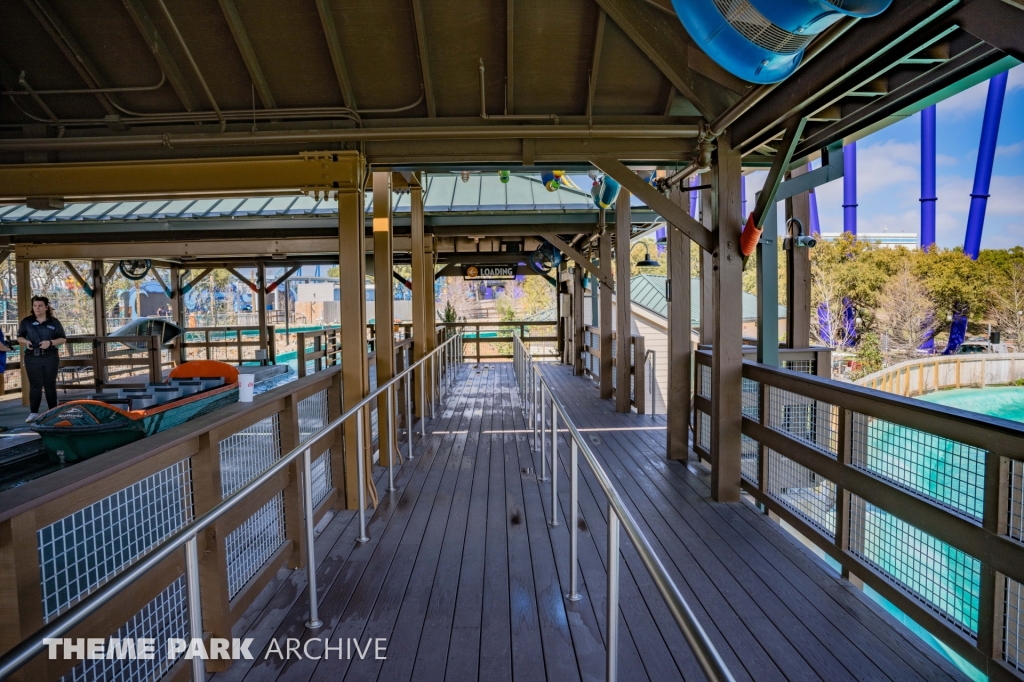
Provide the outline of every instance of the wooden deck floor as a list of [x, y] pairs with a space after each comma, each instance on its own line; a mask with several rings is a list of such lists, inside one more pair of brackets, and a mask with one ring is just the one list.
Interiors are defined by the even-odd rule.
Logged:
[[[559, 527], [549, 527], [550, 484], [536, 481], [540, 455], [530, 450], [530, 433], [519, 408], [510, 363], [465, 367], [442, 410], [428, 425], [429, 435], [397, 477], [398, 492], [387, 495], [383, 470], [376, 470], [381, 502], [369, 523], [370, 542], [359, 545], [354, 512], [340, 512], [321, 531], [316, 542], [322, 628], [315, 633], [304, 630], [307, 608], [304, 571], [283, 571], [252, 608], [233, 634], [253, 638], [254, 661], [239, 661], [214, 680], [451, 680], [567, 681], [604, 679], [606, 504], [586, 466], [580, 486], [581, 514], [580, 550], [582, 602], [568, 603], [562, 595], [568, 585], [568, 445], [563, 436], [560, 451]], [[664, 460], [664, 419], [614, 413], [611, 401], [598, 401], [592, 383], [570, 376], [563, 365], [543, 369], [606, 468], [738, 680], [954, 680], [962, 676], [763, 515], [745, 503], [710, 503], [706, 476], [699, 469]], [[625, 681], [703, 679], [693, 657], [626, 536], [622, 537], [620, 679]], [[272, 637], [286, 651], [286, 638], [328, 638], [335, 647], [339, 638], [387, 638], [386, 660], [326, 660], [263, 658]], [[323, 649], [315, 642], [308, 653], [318, 656]]]

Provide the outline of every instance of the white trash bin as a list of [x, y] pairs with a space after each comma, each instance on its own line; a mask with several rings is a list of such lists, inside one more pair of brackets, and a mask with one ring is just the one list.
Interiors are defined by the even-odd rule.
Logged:
[[252, 402], [253, 398], [255, 379], [255, 375], [251, 374], [238, 374], [239, 390], [239, 402]]

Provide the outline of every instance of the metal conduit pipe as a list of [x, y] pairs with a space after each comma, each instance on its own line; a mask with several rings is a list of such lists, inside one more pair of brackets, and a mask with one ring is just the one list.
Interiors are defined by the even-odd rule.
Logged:
[[[744, 95], [708, 125], [706, 133], [701, 136], [700, 142], [710, 141], [716, 138], [741, 116], [762, 100], [784, 81], [759, 86]], [[858, 19], [853, 17], [844, 17], [823, 32], [813, 41], [807, 47], [797, 70], [803, 67], [854, 25]], [[667, 178], [662, 186], [667, 189], [695, 173], [707, 170], [710, 166], [710, 151], [704, 163], [700, 163], [705, 160], [700, 158]]]
[[[314, 131], [265, 131], [230, 133], [160, 134], [141, 136], [9, 139], [0, 140], [0, 151], [61, 151], [107, 149], [132, 149], [249, 144], [303, 144], [354, 141], [375, 141], [449, 139], [499, 139], [522, 138], [527, 131], [521, 126], [454, 126], [450, 127], [361, 128]], [[616, 126], [598, 127], [560, 126], [531, 126], [528, 131], [530, 138], [558, 139], [573, 138], [608, 139], [673, 139], [694, 138], [697, 133], [696, 126], [676, 126], [655, 128], [635, 126]]]
[[[166, 82], [166, 75], [161, 71], [162, 78], [156, 85], [148, 86], [136, 86], [101, 88], [67, 89], [49, 90], [35, 90], [35, 94], [40, 95], [92, 94], [102, 94], [111, 93], [152, 91], [161, 88]], [[1, 91], [0, 95], [21, 96], [29, 95], [29, 93], [24, 91]]]
[[483, 59], [479, 59], [480, 105], [480, 117], [484, 120], [506, 120], [510, 121], [551, 120], [556, 126], [559, 122], [558, 115], [552, 114], [524, 115], [511, 115], [507, 114], [497, 115], [487, 115], [486, 108], [485, 69]]

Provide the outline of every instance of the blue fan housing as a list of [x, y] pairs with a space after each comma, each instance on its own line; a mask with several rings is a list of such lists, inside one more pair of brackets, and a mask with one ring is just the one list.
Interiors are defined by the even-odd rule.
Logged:
[[888, 8], [892, 0], [672, 0], [675, 11], [693, 40], [717, 63], [735, 76], [754, 83], [765, 84], [778, 82], [792, 74], [799, 64], [806, 46], [815, 36], [845, 15], [861, 18], [875, 16]]

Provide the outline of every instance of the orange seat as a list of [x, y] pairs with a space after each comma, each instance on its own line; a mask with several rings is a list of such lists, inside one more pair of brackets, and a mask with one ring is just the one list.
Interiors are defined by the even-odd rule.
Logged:
[[172, 369], [169, 375], [169, 379], [188, 379], [202, 377], [223, 377], [226, 384], [237, 383], [239, 372], [237, 368], [227, 363], [211, 360], [198, 360], [184, 363]]

